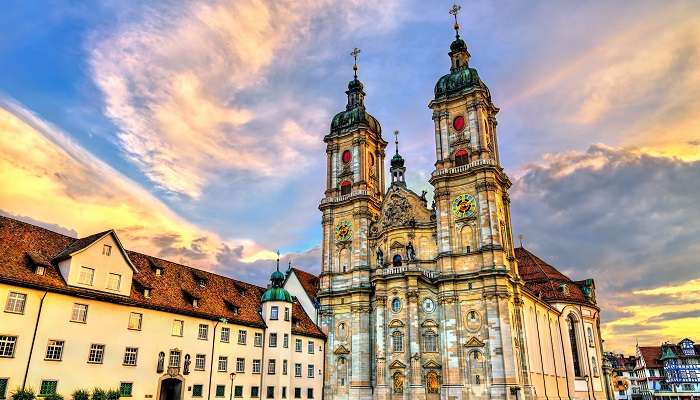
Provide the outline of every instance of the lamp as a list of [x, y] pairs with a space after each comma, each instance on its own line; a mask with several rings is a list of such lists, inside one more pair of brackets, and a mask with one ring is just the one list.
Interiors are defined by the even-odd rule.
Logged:
[[233, 395], [234, 388], [233, 383], [234, 380], [236, 376], [236, 374], [235, 372], [231, 372], [229, 375], [231, 380], [230, 395], [230, 400], [232, 399]]

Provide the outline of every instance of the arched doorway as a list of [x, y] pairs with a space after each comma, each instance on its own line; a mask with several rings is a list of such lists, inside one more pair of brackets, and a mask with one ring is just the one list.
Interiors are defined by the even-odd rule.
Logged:
[[159, 400], [182, 400], [182, 380], [172, 377], [167, 377], [169, 378], [162, 379], [160, 385]]

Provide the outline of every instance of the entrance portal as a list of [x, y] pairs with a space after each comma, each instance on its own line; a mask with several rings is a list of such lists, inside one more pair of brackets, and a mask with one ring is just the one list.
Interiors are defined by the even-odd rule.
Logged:
[[159, 400], [181, 400], [182, 381], [178, 379], [174, 378], [168, 378], [161, 381], [160, 392]]

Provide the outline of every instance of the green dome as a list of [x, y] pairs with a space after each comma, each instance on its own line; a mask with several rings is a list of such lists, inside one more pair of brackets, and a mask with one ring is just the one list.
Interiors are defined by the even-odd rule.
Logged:
[[441, 77], [435, 86], [434, 92], [436, 99], [447, 96], [460, 93], [467, 90], [475, 88], [480, 88], [488, 91], [487, 87], [480, 79], [475, 68], [463, 67], [461, 68], [455, 69], [450, 73]]
[[348, 91], [362, 91], [364, 87], [362, 83], [356, 78], [353, 79], [353, 80], [349, 82], [348, 87]]
[[379, 134], [381, 133], [381, 127], [376, 118], [369, 114], [362, 105], [358, 105], [353, 108], [340, 112], [333, 117], [330, 129], [332, 133], [346, 130], [359, 125], [364, 125], [371, 130]]
[[280, 301], [285, 302], [292, 303], [292, 297], [286, 289], [279, 287], [269, 287], [264, 293], [261, 298], [261, 302], [274, 301]]
[[457, 38], [451, 43], [450, 48], [451, 52], [455, 52], [462, 51], [462, 50], [466, 51], [466, 44], [458, 35]]
[[395, 168], [399, 168], [403, 167], [405, 162], [402, 156], [397, 152], [392, 158], [391, 161], [391, 167]]

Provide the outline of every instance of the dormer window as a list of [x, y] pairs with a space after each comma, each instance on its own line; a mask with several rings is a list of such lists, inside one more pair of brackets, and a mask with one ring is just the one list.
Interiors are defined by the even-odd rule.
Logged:
[[146, 288], [143, 290], [143, 294], [145, 298], [150, 298], [151, 296], [151, 289]]
[[43, 266], [36, 266], [35, 271], [36, 274], [39, 275], [44, 275], [45, 273], [45, 267]]
[[194, 298], [192, 300], [192, 306], [196, 308], [197, 306], [198, 308], [198, 299]]
[[111, 251], [112, 247], [109, 245], [105, 244], [104, 246], [103, 244], [102, 254], [106, 256], [110, 256], [111, 255]]
[[206, 286], [206, 280], [202, 279], [198, 279], [197, 282], [198, 286], [202, 287], [202, 288]]
[[162, 268], [156, 268], [155, 271], [155, 275], [158, 276], [162, 276]]

